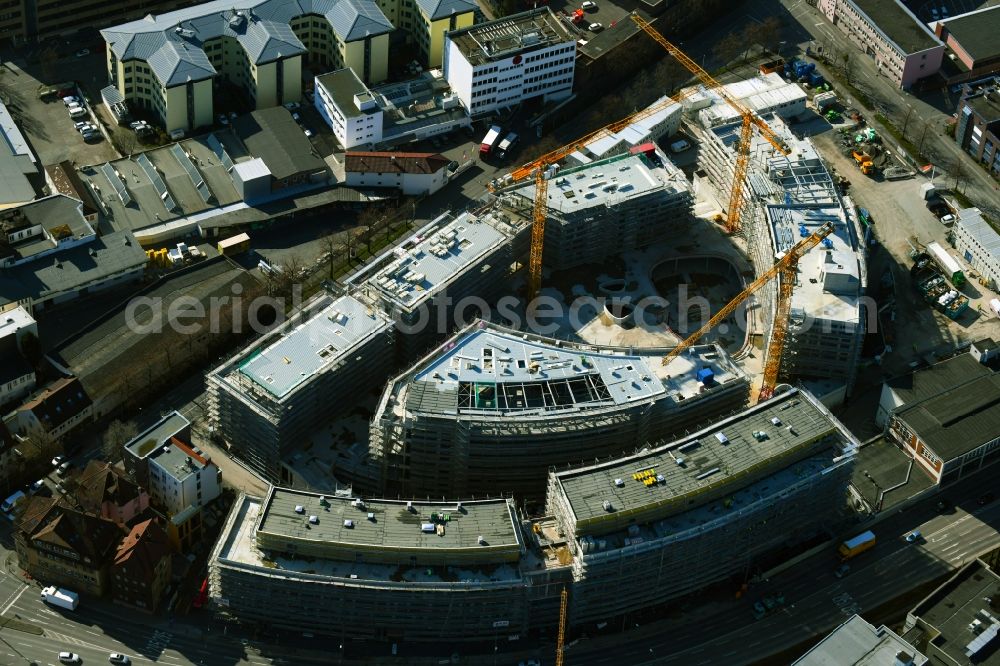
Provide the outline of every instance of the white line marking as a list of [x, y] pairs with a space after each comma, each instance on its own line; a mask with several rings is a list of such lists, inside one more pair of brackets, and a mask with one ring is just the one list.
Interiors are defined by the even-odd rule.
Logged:
[[20, 597], [29, 586], [25, 585], [17, 592], [13, 599], [4, 607], [0, 614], [6, 614], [13, 605], [17, 602]]

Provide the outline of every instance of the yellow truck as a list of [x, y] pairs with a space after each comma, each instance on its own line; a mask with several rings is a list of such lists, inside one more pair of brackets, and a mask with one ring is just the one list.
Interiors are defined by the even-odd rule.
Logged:
[[244, 232], [235, 236], [223, 240], [218, 243], [217, 248], [220, 254], [228, 256], [232, 256], [247, 251], [250, 247], [250, 236]]

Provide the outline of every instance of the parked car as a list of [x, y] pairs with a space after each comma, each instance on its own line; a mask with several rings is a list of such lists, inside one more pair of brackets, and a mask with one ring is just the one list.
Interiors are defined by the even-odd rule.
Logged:
[[835, 577], [839, 579], [843, 578], [850, 570], [850, 565], [846, 563], [842, 563], [834, 572]]
[[940, 218], [940, 222], [945, 226], [949, 226], [954, 223], [956, 219], [955, 215], [949, 213], [945, 215]]
[[217, 117], [217, 122], [221, 125], [225, 126], [229, 125], [229, 120], [226, 114], [219, 114]]
[[597, 3], [590, 0], [586, 0], [581, 4], [581, 8], [586, 11], [596, 10], [598, 7]]
[[61, 663], [66, 664], [82, 664], [82, 659], [78, 654], [70, 652], [58, 652], [58, 659]]
[[64, 476], [71, 466], [71, 461], [66, 461], [59, 465], [56, 471], [59, 476]]
[[97, 130], [85, 132], [81, 135], [85, 142], [98, 142], [103, 139], [103, 135]]
[[604, 27], [601, 23], [597, 22], [593, 22], [588, 25], [588, 30], [592, 32], [598, 32], [602, 31]]
[[83, 100], [71, 94], [62, 97], [63, 104], [68, 107], [73, 104], [81, 104]]
[[69, 114], [71, 118], [79, 118], [83, 117], [87, 115], [86, 109], [79, 107], [75, 107], [71, 109]]
[[65, 456], [59, 455], [54, 457], [51, 461], [52, 467], [59, 467], [65, 460]]
[[300, 104], [296, 102], [286, 102], [283, 106], [290, 111], [294, 112], [299, 110]]
[[978, 505], [982, 506], [988, 504], [994, 500], [994, 492], [987, 492], [980, 496], [977, 500]]
[[77, 51], [75, 54], [76, 57], [84, 57], [90, 55], [90, 50], [86, 48]]
[[111, 653], [108, 659], [109, 663], [123, 666], [127, 666], [131, 664], [130, 658], [126, 655], [119, 653]]
[[905, 536], [905, 540], [909, 543], [916, 543], [922, 539], [922, 533], [918, 530], [914, 530]]

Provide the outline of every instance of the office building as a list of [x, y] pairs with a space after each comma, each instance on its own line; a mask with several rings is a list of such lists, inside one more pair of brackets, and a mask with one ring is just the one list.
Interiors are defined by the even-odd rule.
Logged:
[[287, 321], [208, 374], [209, 417], [235, 453], [265, 478], [278, 480], [287, 475], [281, 461], [287, 453], [334, 417], [353, 408], [358, 397], [379, 387], [391, 371], [393, 360], [393, 328], [391, 319], [378, 310], [350, 296], [334, 297], [322, 293], [292, 315]]
[[465, 502], [396, 501], [299, 492], [284, 488], [272, 488], [265, 499], [243, 497], [235, 504], [209, 560], [209, 592], [221, 612], [247, 623], [300, 633], [304, 631], [338, 637], [342, 644], [357, 640], [450, 643], [526, 634], [530, 628], [525, 580], [518, 566], [524, 554], [524, 542], [513, 502], [505, 499]]
[[994, 81], [990, 84], [966, 89], [959, 104], [955, 134], [956, 142], [971, 155], [976, 162], [983, 165], [995, 176], [1000, 175], [1000, 86]]
[[896, 409], [888, 415], [886, 431], [918, 463], [918, 467], [930, 476], [934, 482], [943, 485], [956, 481], [1000, 459], [1000, 373], [991, 373], [970, 378], [921, 400], [909, 403]]
[[925, 666], [929, 659], [885, 625], [876, 628], [858, 615], [854, 615], [839, 626], [796, 661], [792, 662], [792, 666], [827, 666], [833, 664], [840, 666], [873, 666], [877, 664], [896, 666]]
[[676, 134], [679, 129], [683, 113], [683, 108], [680, 102], [665, 104], [669, 97], [663, 96], [646, 108], [663, 105], [660, 109], [645, 116], [616, 131], [607, 131], [600, 136], [587, 143], [582, 151], [574, 151], [567, 159], [567, 163], [585, 164], [595, 159], [601, 159], [628, 152], [632, 148], [650, 142], [657, 142], [664, 138]]
[[142, 456], [142, 462], [148, 469], [148, 488], [152, 504], [169, 515], [174, 515], [192, 506], [199, 510], [220, 495], [221, 489], [221, 470], [197, 448], [176, 436], [172, 436], [169, 441], [142, 454], [147, 440], [142, 440], [126, 448], [126, 455]]
[[448, 33], [445, 41], [444, 74], [450, 87], [457, 94], [468, 113], [474, 117], [481, 117], [514, 107], [528, 100], [539, 98], [544, 102], [566, 98], [572, 93], [576, 55], [576, 38], [548, 7], [542, 7]]
[[547, 468], [614, 455], [669, 438], [714, 417], [746, 406], [749, 382], [719, 346], [700, 346], [662, 366], [660, 360], [668, 349], [631, 350], [570, 343], [481, 323], [471, 325], [387, 385], [372, 422], [370, 458], [382, 465], [386, 490], [408, 496], [462, 497], [504, 493], [540, 498], [544, 493]]
[[304, 65], [351, 67], [362, 75], [363, 80], [376, 82], [386, 79], [388, 63], [388, 35], [394, 28], [373, 0], [251, 0], [236, 7], [227, 0], [212, 1], [104, 29], [102, 34], [108, 46], [107, 67], [109, 81], [129, 104], [154, 112], [168, 132], [212, 125], [214, 116], [214, 85], [224, 83], [242, 92], [255, 110], [297, 101], [302, 98], [302, 71]]
[[320, 115], [332, 130], [338, 142], [347, 150], [360, 146], [372, 146], [382, 142], [383, 111], [369, 88], [358, 78], [353, 69], [345, 68], [317, 76], [315, 83], [315, 106]]
[[[547, 219], [545, 227], [544, 263], [555, 271], [585, 264], [597, 264], [614, 255], [661, 241], [666, 237], [687, 233], [692, 220], [693, 197], [690, 185], [683, 173], [651, 142], [632, 149], [629, 153], [558, 171], [547, 185]], [[503, 202], [530, 220], [534, 203], [535, 186], [532, 178], [523, 185], [513, 189], [514, 201], [504, 197]]]
[[[735, 99], [761, 116], [775, 115], [786, 121], [794, 120], [807, 111], [808, 96], [799, 84], [785, 81], [779, 73], [771, 72], [724, 85], [725, 91], [730, 98]], [[687, 92], [682, 101], [685, 110], [691, 115], [696, 115], [699, 123], [704, 127], [711, 128], [741, 121], [740, 114], [722, 98], [718, 92], [700, 87]]]
[[[757, 134], [753, 135], [741, 207], [741, 233], [747, 240], [749, 255], [758, 273], [772, 266], [776, 257], [829, 222], [834, 232], [799, 261], [782, 361], [782, 376], [801, 381], [828, 404], [835, 404], [851, 393], [869, 317], [863, 298], [868, 282], [865, 244], [854, 203], [841, 194], [811, 141], [796, 138], [780, 118], [772, 114], [764, 118], [790, 151], [784, 156]], [[727, 202], [731, 190], [740, 123], [708, 127], [697, 125], [693, 128], [701, 137], [702, 165], [719, 201]], [[778, 285], [776, 279], [755, 294], [764, 323], [774, 320]], [[759, 332], [766, 338], [770, 333], [770, 324]]]
[[817, 7], [824, 16], [848, 36], [851, 41], [864, 53], [855, 57], [873, 57], [878, 72], [900, 88], [908, 89], [920, 79], [938, 74], [946, 48], [928, 27], [900, 0], [819, 0]]
[[757, 559], [771, 551], [803, 542], [827, 530], [845, 503], [857, 440], [809, 393], [792, 390], [666, 445], [610, 461], [575, 468], [550, 471], [545, 514], [554, 516], [573, 556], [573, 592], [570, 596], [570, 613], [574, 623], [599, 622], [639, 607], [660, 604], [734, 576], [746, 581]]

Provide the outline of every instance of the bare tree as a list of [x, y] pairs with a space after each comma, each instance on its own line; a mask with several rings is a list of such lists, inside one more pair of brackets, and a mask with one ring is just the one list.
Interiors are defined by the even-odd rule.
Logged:
[[337, 256], [340, 243], [336, 233], [329, 229], [321, 235], [319, 239], [320, 247], [327, 260], [329, 271], [328, 277], [332, 280], [334, 276], [334, 263]]
[[342, 255], [346, 260], [348, 264], [352, 264], [357, 252], [358, 229], [349, 229], [339, 236], [339, 248]]
[[270, 278], [271, 294], [277, 296], [287, 298], [291, 296], [295, 285], [300, 283], [302, 279], [306, 276], [306, 271], [302, 262], [297, 255], [291, 254], [282, 259], [282, 262], [276, 273], [272, 274]]
[[103, 436], [102, 447], [102, 451], [104, 458], [108, 461], [113, 463], [122, 457], [124, 445], [132, 439], [139, 433], [136, 424], [132, 421], [123, 421], [116, 419], [110, 423]]
[[114, 129], [111, 134], [111, 142], [114, 147], [122, 156], [129, 157], [133, 154], [137, 144], [137, 137], [135, 133], [120, 127]]
[[734, 33], [729, 33], [718, 41], [713, 49], [713, 55], [720, 60], [723, 65], [728, 66], [734, 58], [742, 52], [743, 46], [742, 42], [739, 36]]
[[783, 27], [783, 22], [776, 16], [769, 16], [758, 25], [758, 30], [756, 35], [758, 43], [763, 47], [765, 51], [774, 51], [778, 47]]

